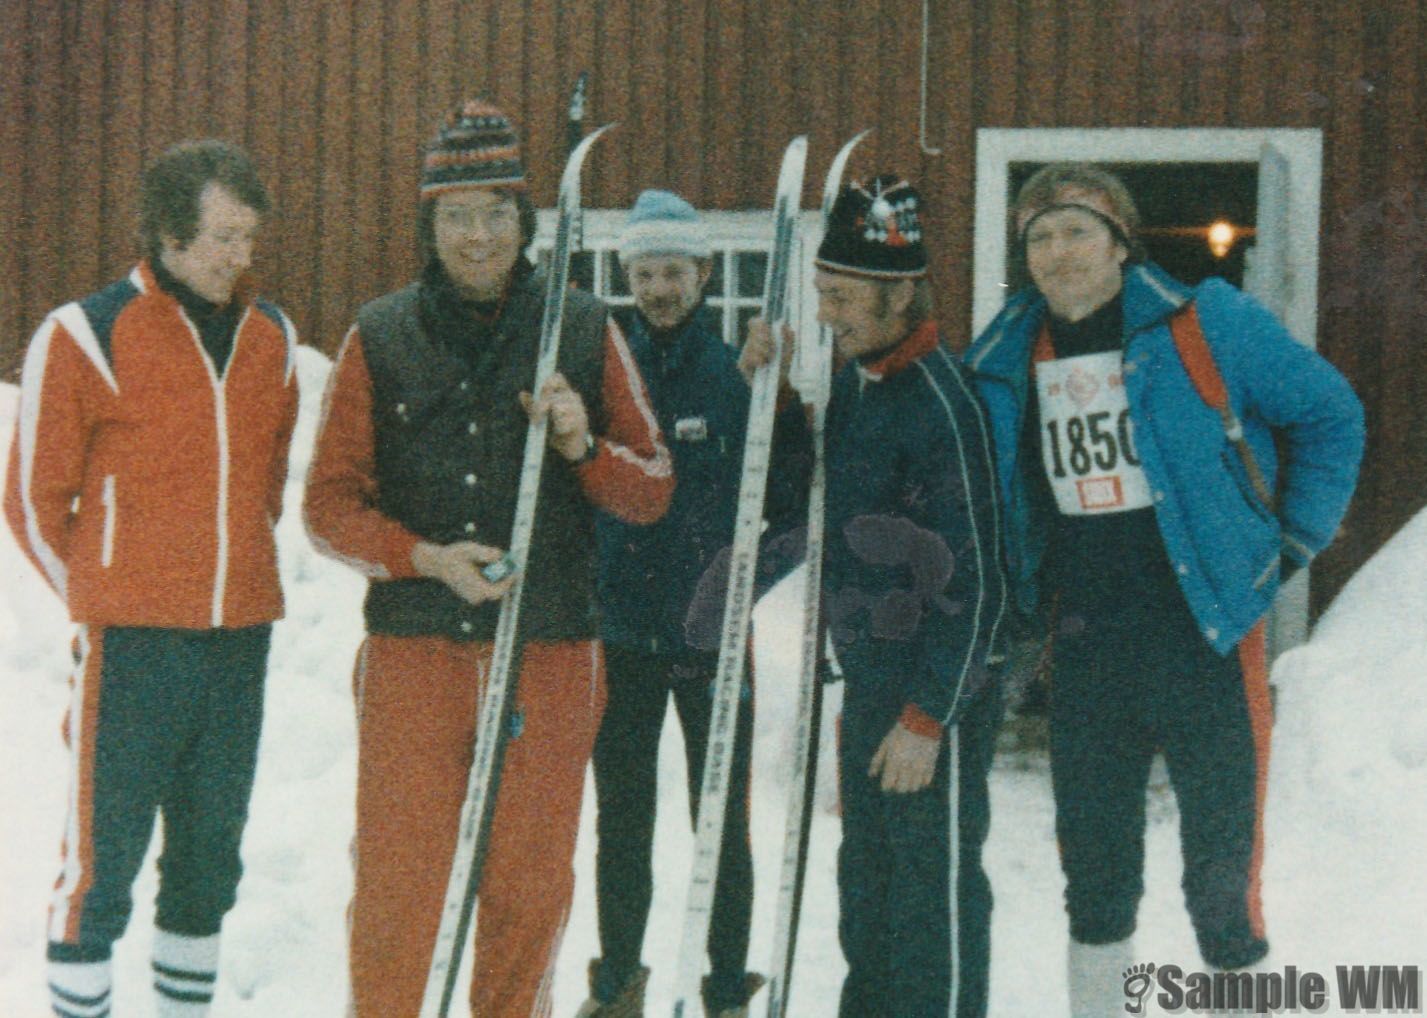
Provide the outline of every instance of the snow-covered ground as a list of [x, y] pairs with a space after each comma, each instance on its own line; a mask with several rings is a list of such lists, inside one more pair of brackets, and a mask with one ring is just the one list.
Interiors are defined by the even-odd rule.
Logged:
[[[1273, 675], [1280, 692], [1267, 827], [1266, 906], [1274, 942], [1273, 963], [1323, 971], [1345, 963], [1427, 964], [1427, 698], [1427, 513], [1422, 513], [1361, 571], [1323, 618], [1311, 643], [1281, 658]], [[339, 1018], [345, 999], [344, 911], [350, 890], [347, 849], [353, 821], [354, 728], [348, 676], [359, 639], [361, 580], [313, 551], [300, 528], [298, 503], [328, 361], [304, 348], [299, 363], [303, 402], [280, 541], [289, 615], [276, 629], [261, 755], [244, 851], [246, 874], [225, 928], [224, 957], [214, 1014], [223, 1018]], [[0, 546], [0, 1018], [39, 1018], [47, 1013], [43, 974], [44, 916], [56, 868], [66, 771], [59, 729], [67, 701], [69, 627], [62, 609], [4, 532]], [[986, 855], [995, 893], [992, 1016], [1053, 1016], [1065, 1014], [1063, 958], [1066, 937], [1047, 766], [1040, 754], [1006, 752], [999, 758], [992, 777], [993, 823]], [[796, 656], [796, 574], [766, 598], [756, 613], [759, 686], [753, 807], [757, 894], [750, 968], [766, 967], [781, 839], [786, 747]], [[644, 958], [653, 968], [648, 1014], [667, 1013], [691, 836], [684, 820], [684, 769], [676, 724], [667, 726], [663, 744], [654, 910]], [[833, 1015], [844, 966], [836, 942], [835, 857], [839, 825], [825, 786], [816, 823], [791, 1013], [806, 1018]], [[1158, 783], [1150, 792], [1147, 892], [1140, 914], [1137, 957], [1192, 969], [1200, 964], [1180, 900], [1176, 813], [1171, 795]], [[585, 811], [577, 857], [577, 896], [555, 983], [556, 1016], [570, 1016], [584, 995], [584, 968], [597, 946], [593, 904], [593, 806]], [[155, 882], [151, 861], [136, 889], [135, 921], [116, 949], [116, 1014], [129, 1018], [152, 1016], [147, 966]], [[17, 390], [1, 386], [0, 434], [8, 445]]]

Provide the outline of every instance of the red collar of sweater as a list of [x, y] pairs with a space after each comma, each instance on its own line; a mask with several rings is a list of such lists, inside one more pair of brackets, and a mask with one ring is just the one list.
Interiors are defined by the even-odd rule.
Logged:
[[872, 361], [858, 364], [858, 370], [866, 380], [879, 381], [894, 376], [934, 350], [940, 341], [938, 328], [934, 321], [926, 320], [894, 347]]

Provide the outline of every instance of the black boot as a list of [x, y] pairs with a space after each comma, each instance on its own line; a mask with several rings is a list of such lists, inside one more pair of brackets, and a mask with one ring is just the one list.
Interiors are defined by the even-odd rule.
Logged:
[[714, 999], [710, 993], [710, 977], [704, 977], [702, 987], [705, 1011], [708, 1018], [746, 1018], [749, 1014], [749, 1001], [766, 982], [765, 977], [757, 973], [745, 973], [742, 987], [736, 999]]
[[643, 1018], [644, 999], [650, 970], [647, 966], [641, 966], [622, 981], [622, 985], [606, 985], [609, 981], [601, 978], [601, 959], [595, 958], [590, 961], [588, 971], [590, 996], [575, 1014], [575, 1018]]

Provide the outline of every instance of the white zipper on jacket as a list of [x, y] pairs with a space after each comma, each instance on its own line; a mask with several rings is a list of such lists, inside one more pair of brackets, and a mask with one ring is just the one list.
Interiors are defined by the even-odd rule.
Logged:
[[210, 623], [215, 629], [222, 626], [229, 552], [228, 505], [230, 454], [226, 406], [226, 380], [238, 351], [239, 339], [251, 310], [246, 308], [234, 329], [233, 346], [229, 353], [224, 372], [220, 376], [202, 341], [198, 331], [181, 306], [178, 313], [189, 330], [197, 351], [208, 373], [213, 390], [218, 459], [218, 475], [216, 517], [216, 560]]
[[115, 475], [109, 474], [104, 477], [102, 493], [102, 502], [105, 513], [102, 542], [101, 564], [105, 569], [111, 566], [113, 558], [117, 508], [115, 488]]

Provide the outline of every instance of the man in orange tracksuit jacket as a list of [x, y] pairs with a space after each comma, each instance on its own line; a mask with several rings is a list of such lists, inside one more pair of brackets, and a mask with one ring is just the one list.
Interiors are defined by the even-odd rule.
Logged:
[[272, 526], [279, 516], [297, 404], [293, 327], [279, 308], [253, 297], [244, 276], [268, 197], [246, 153], [225, 142], [186, 142], [163, 153], [144, 173], [141, 206], [146, 258], [124, 280], [48, 314], [28, 347], [5, 497], [6, 517], [25, 552], [66, 604], [79, 632], [72, 705], [64, 728], [70, 751], [70, 794], [62, 857], [48, 928], [48, 977], [54, 1014], [82, 1018], [110, 1014], [111, 948], [130, 918], [131, 892], [159, 811], [164, 819], [152, 971], [160, 1018], [192, 1018], [206, 1014], [214, 990], [221, 921], [234, 902], [241, 869], [239, 851], [256, 761], [271, 624], [283, 611]]
[[549, 414], [549, 440], [524, 591], [517, 699], [480, 887], [472, 1009], [480, 1017], [548, 1015], [554, 961], [573, 890], [572, 857], [587, 763], [606, 696], [594, 614], [594, 511], [597, 506], [630, 521], [652, 522], [664, 512], [674, 486], [669, 457], [624, 338], [599, 301], [575, 291], [567, 296], [557, 374], [530, 400], [544, 300], [544, 277], [520, 255], [534, 234], [534, 217], [515, 131], [500, 110], [475, 100], [455, 109], [425, 152], [418, 229], [427, 264], [418, 280], [361, 308], [335, 363], [307, 485], [305, 516], [318, 548], [355, 566], [371, 580], [364, 611], [368, 635], [357, 661], [358, 757], [357, 823], [350, 948], [353, 1009], [358, 1018], [410, 1018], [418, 1013], [436, 937], [472, 752], [478, 701], [490, 663], [499, 600], [512, 581], [486, 582], [479, 567], [500, 557], [510, 540], [529, 412]]

